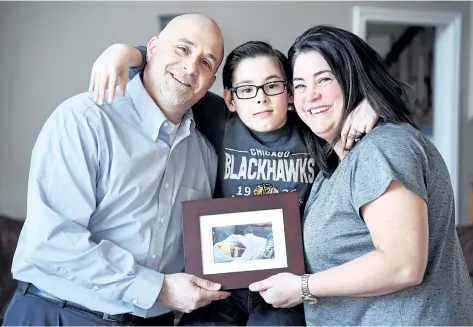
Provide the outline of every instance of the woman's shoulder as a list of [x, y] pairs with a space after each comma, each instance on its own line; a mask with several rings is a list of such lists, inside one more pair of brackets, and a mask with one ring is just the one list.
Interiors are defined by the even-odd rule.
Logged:
[[388, 166], [394, 165], [408, 169], [409, 164], [413, 163], [426, 169], [430, 158], [436, 160], [441, 158], [436, 148], [424, 134], [412, 125], [404, 123], [399, 124], [386, 123], [377, 125], [369, 134], [368, 132], [349, 153], [347, 163], [349, 167], [360, 169], [367, 166], [370, 171], [376, 166], [381, 166], [384, 164]]
[[424, 148], [428, 147], [428, 139], [422, 132], [410, 124], [404, 123], [395, 124], [391, 123], [381, 123], [363, 137], [354, 149], [358, 151], [356, 152], [369, 150], [375, 148], [380, 149], [401, 151], [408, 148]]
[[405, 123], [397, 123], [399, 124], [391, 123], [381, 123], [375, 127], [371, 132], [366, 134], [366, 138], [369, 139], [371, 138], [375, 140], [378, 139], [384, 139], [388, 137], [397, 139], [400, 138], [405, 138], [406, 136], [410, 136], [416, 138], [425, 138], [424, 134], [419, 130], [415, 127], [409, 124]]

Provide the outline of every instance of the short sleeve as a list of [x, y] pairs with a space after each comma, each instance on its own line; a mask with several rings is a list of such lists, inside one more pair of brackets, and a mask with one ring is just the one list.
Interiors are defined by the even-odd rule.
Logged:
[[385, 193], [392, 181], [398, 181], [405, 187], [418, 195], [427, 202], [426, 174], [428, 169], [425, 143], [420, 132], [405, 124], [394, 125], [390, 124], [377, 127], [362, 140], [353, 151], [356, 151], [350, 159], [350, 185], [352, 201], [354, 207], [361, 218], [360, 210], [362, 206], [378, 198]]

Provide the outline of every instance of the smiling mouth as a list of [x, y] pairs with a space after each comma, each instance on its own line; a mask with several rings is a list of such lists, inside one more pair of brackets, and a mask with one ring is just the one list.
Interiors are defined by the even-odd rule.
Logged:
[[330, 109], [332, 107], [330, 106], [323, 106], [319, 107], [308, 111], [312, 114], [319, 114], [324, 112]]
[[174, 80], [175, 80], [181, 84], [187, 87], [191, 88], [191, 85], [188, 84], [181, 80], [177, 78], [174, 74], [170, 73], [170, 74]]

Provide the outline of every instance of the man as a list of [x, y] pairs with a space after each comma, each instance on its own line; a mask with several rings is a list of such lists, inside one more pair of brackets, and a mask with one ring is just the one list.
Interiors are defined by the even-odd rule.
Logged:
[[[33, 149], [28, 188], [27, 216], [13, 261], [12, 276], [21, 283], [5, 315], [5, 325], [173, 325], [172, 309], [188, 312], [229, 295], [219, 290], [221, 286], [183, 273], [183, 261], [181, 201], [211, 198], [216, 176], [216, 155], [213, 149], [195, 129], [191, 107], [204, 96], [215, 80], [215, 75], [223, 57], [223, 41], [220, 29], [211, 19], [200, 15], [182, 15], [171, 21], [165, 29], [148, 43], [147, 66], [143, 74], [135, 77], [127, 86], [127, 93], [111, 103], [100, 105], [93, 102], [93, 93], [84, 93], [71, 98], [60, 105], [46, 122]], [[192, 160], [192, 165], [182, 164]]]

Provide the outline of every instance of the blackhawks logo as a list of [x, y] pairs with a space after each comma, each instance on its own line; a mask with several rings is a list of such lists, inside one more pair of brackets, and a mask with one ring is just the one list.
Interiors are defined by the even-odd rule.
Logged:
[[279, 193], [279, 191], [272, 185], [268, 183], [264, 183], [257, 186], [255, 188], [253, 192], [254, 195], [258, 195], [273, 194]]

